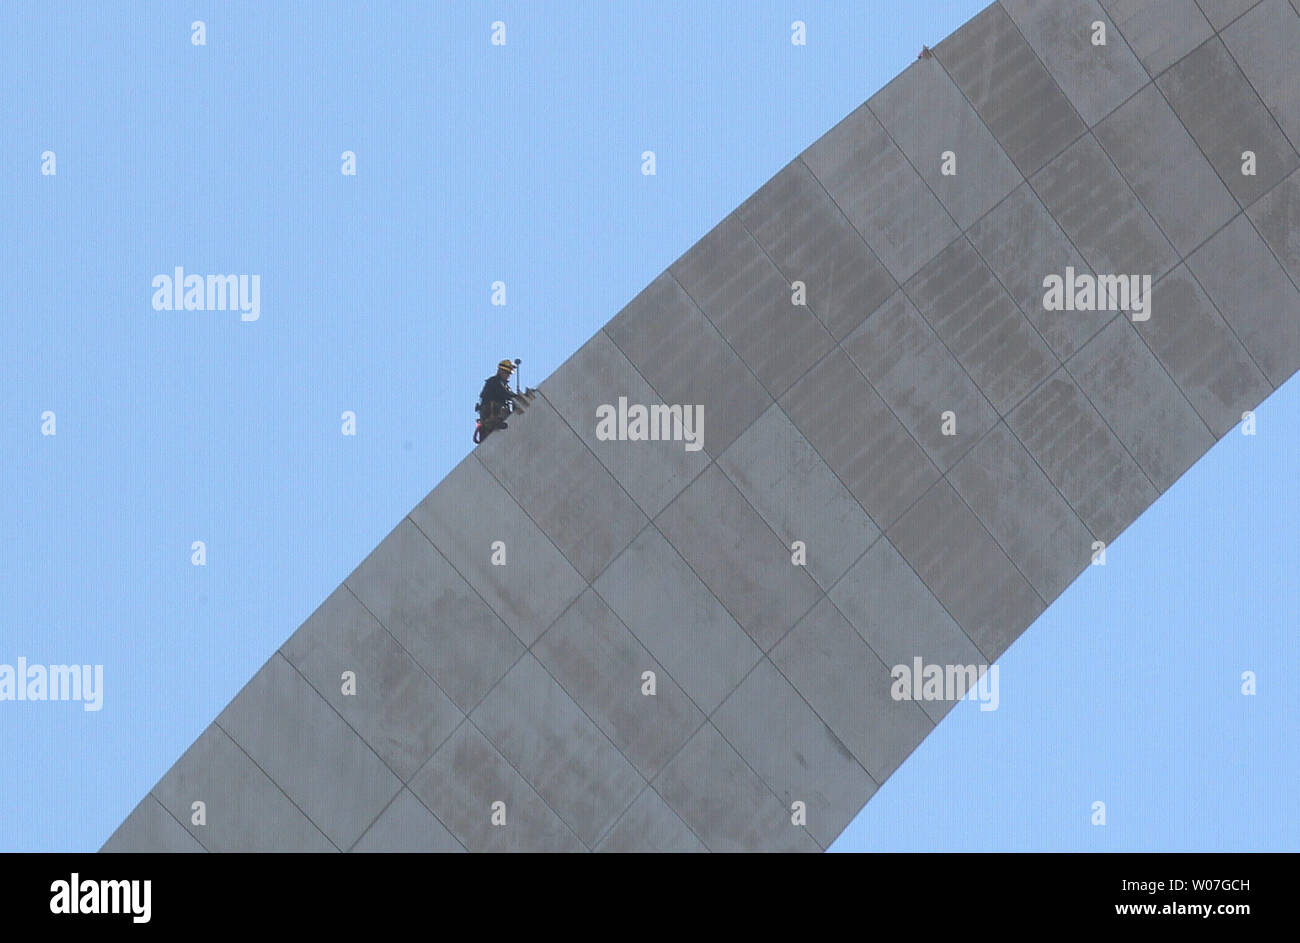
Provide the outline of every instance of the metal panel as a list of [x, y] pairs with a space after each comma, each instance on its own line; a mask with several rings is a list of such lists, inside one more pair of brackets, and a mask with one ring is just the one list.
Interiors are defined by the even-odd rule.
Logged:
[[936, 47], [934, 52], [1023, 175], [1030, 176], [1087, 130], [1072, 104], [1000, 4], [993, 3]]
[[1300, 46], [1300, 16], [1287, 0], [1264, 0], [1223, 31], [1223, 42], [1289, 140], [1293, 148], [1300, 144], [1300, 78], [1297, 57]]
[[[991, 404], [904, 293], [899, 291], [842, 344], [844, 349], [940, 470], [945, 472], [989, 430], [999, 417]], [[952, 433], [944, 428], [948, 413], [952, 413]]]
[[716, 330], [669, 272], [664, 272], [605, 326], [606, 333], [667, 405], [703, 405], [705, 418], [703, 448], [711, 457], [720, 454], [772, 401], [760, 382]]
[[815, 851], [820, 849], [804, 828], [791, 824], [791, 811], [786, 808], [711, 724], [706, 723], [673, 760], [656, 781], [656, 788], [666, 802], [710, 850], [717, 852], [768, 851]]
[[[621, 398], [632, 404], [656, 404], [661, 399], [603, 330], [595, 335], [554, 374], [541, 384], [541, 392], [647, 515], [653, 517], [709, 463], [707, 450], [688, 451], [678, 443], [621, 441], [616, 438], [597, 439], [597, 410], [603, 407], [617, 408]], [[711, 421], [705, 431], [712, 433]]]
[[828, 599], [823, 599], [772, 652], [772, 661], [878, 784], [884, 781], [932, 729], [932, 723], [918, 703], [892, 698], [890, 671]]
[[1200, 7], [1216, 31], [1221, 31], [1248, 10], [1257, 5], [1260, 0], [1197, 0]]
[[801, 159], [796, 158], [737, 209], [737, 214], [787, 280], [802, 282], [806, 288], [808, 306], [838, 341], [848, 334], [895, 290], [897, 284]]
[[1189, 258], [1188, 266], [1273, 386], [1278, 386], [1294, 373], [1300, 363], [1300, 295], [1245, 215], [1238, 217]]
[[463, 853], [466, 849], [409, 790], [404, 788], [350, 851], [360, 853]]
[[[1149, 81], [1147, 73], [1097, 0], [1000, 0], [1003, 6], [1088, 125], [1093, 126]], [[1101, 22], [1105, 27], [1105, 45], [1094, 45], [1094, 25]]]
[[[403, 781], [410, 778], [460, 723], [464, 715], [430, 677], [365, 608], [346, 586], [340, 586], [281, 648], [282, 654]], [[351, 674], [351, 685], [345, 694], [344, 674]]]
[[1213, 444], [1214, 438], [1181, 391], [1124, 317], [1117, 317], [1066, 365], [1077, 383], [1154, 484], [1162, 493]]
[[833, 584], [879, 535], [878, 529], [852, 495], [778, 406], [773, 405], [719, 458], [718, 463], [787, 548], [800, 540], [806, 552], [808, 572], [824, 590]]
[[473, 722], [587, 845], [593, 845], [635, 798], [646, 781], [532, 655], [525, 655], [472, 713]]
[[[548, 402], [540, 395], [527, 408], [527, 412], [510, 423], [510, 442], [492, 435], [476, 452], [483, 463], [586, 581], [592, 579], [629, 543], [648, 521], [638, 506]], [[638, 442], [620, 442], [624, 449], [686, 451], [680, 442]]]
[[1150, 319], [1135, 325], [1138, 331], [1216, 437], [1221, 437], [1239, 422], [1244, 411], [1255, 408], [1271, 391], [1272, 387], [1184, 264], [1180, 266], [1154, 286], [1154, 313]]
[[213, 723], [203, 733], [152, 790], [159, 803], [210, 852], [266, 852], [290, 849], [305, 852], [332, 852], [340, 850], [270, 778], [220, 727]]
[[775, 398], [780, 395], [833, 345], [833, 338], [807, 305], [794, 304], [793, 288], [741, 222], [735, 212], [720, 223], [670, 268], [674, 277]]
[[1005, 424], [999, 423], [947, 476], [951, 484], [1045, 602], [1053, 601], [1091, 563], [1092, 537], [1068, 503]]
[[801, 157], [898, 283], [905, 281], [959, 233], [952, 219], [864, 104], [805, 151]]
[[1247, 214], [1260, 234], [1286, 270], [1294, 283], [1300, 284], [1300, 170], [1297, 170], [1248, 208]]
[[1063, 367], [1007, 417], [1008, 425], [1095, 537], [1110, 543], [1158, 496], [1155, 488]]
[[711, 466], [656, 519], [657, 527], [761, 649], [769, 650], [814, 603], [822, 592], [803, 567], [793, 563], [791, 548], [773, 532], [717, 465]]
[[872, 518], [877, 527], [886, 527], [940, 476], [940, 472], [844, 353], [837, 350], [816, 366], [782, 398], [781, 407]]
[[906, 292], [999, 414], [1007, 412], [1059, 365], [1058, 360], [969, 242], [963, 239], [945, 249], [906, 285]]
[[701, 853], [709, 850], [652, 788], [647, 787], [595, 850], [607, 853], [651, 852], [656, 853]]
[[[889, 541], [883, 539], [873, 546], [829, 594], [830, 599], [881, 661], [891, 670], [898, 665], [913, 666], [917, 657], [926, 665], [978, 665], [984, 662], [984, 656]], [[951, 708], [954, 702], [922, 700], [918, 704], [936, 724]]]
[[[534, 655], [600, 729], [646, 777], [653, 777], [705, 718], [680, 687], [593, 590], [588, 590], [533, 647]], [[654, 694], [644, 694], [647, 670], [654, 673]]]
[[1023, 180], [1021, 174], [936, 58], [918, 60], [868, 101], [869, 107], [961, 228], [967, 228]]
[[463, 712], [470, 710], [524, 652], [518, 639], [409, 518], [403, 520], [347, 579], [346, 586], [422, 666]]
[[876, 790], [876, 784], [840, 740], [772, 664], [765, 658], [714, 714], [713, 723], [753, 770], [763, 779], [788, 810], [798, 801], [804, 804], [808, 830], [822, 847], [829, 845]]
[[1064, 276], [1068, 267], [1080, 274], [1095, 274], [1027, 183], [1022, 185], [975, 225], [967, 235], [983, 259], [1056, 355], [1063, 360], [1075, 352], [1109, 320], [1111, 313], [1103, 311], [1049, 311], [1045, 309], [1043, 279], [1050, 274]]
[[202, 853], [206, 850], [150, 793], [137, 805], [103, 846], [100, 851], [108, 853]]
[[1194, 49], [1211, 36], [1214, 32], [1195, 0], [1099, 0], [1151, 76], [1156, 75]]
[[1096, 136], [1161, 229], [1182, 256], [1190, 253], [1237, 213], [1238, 205], [1155, 85], [1149, 85], [1104, 120], [1096, 129]]
[[525, 645], [531, 644], [586, 587], [586, 581], [474, 455], [456, 467], [444, 482], [411, 511], [410, 518]]
[[762, 656], [759, 649], [657, 529], [649, 526], [594, 584], [594, 588], [647, 649], [704, 712], [711, 712]]
[[274, 655], [218, 717], [218, 724], [340, 850], [350, 848], [399, 791], [403, 783], [364, 740], [356, 733], [282, 655]]
[[1043, 610], [1046, 604], [947, 481], [938, 482], [887, 534], [887, 538], [990, 661], [996, 659]]
[[587, 850], [581, 841], [481, 733], [468, 722], [462, 725], [408, 785], [410, 789], [467, 850], [474, 852], [573, 852]]
[[[1269, 190], [1300, 164], [1300, 159], [1218, 37], [1201, 46], [1157, 78], [1156, 82], [1182, 122], [1238, 201], [1247, 205]], [[1243, 175], [1243, 154], [1246, 150], [1255, 154], [1255, 174]]]
[[1076, 142], [1029, 181], [1046, 207], [1098, 275], [1138, 273], [1151, 275], [1154, 281], [1178, 263], [1177, 253], [1094, 137], [1090, 134]]

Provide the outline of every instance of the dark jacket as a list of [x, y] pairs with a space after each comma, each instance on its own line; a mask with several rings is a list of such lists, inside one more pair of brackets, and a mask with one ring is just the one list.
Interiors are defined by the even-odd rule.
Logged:
[[490, 403], [505, 405], [514, 395], [507, 381], [495, 375], [490, 377], [485, 382], [480, 397], [481, 403], [485, 406]]

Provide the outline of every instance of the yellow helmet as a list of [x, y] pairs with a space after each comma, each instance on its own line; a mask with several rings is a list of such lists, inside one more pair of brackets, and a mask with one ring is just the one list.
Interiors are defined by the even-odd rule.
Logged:
[[512, 374], [515, 368], [513, 361], [509, 359], [503, 359], [498, 365], [498, 369], [506, 371], [508, 374]]

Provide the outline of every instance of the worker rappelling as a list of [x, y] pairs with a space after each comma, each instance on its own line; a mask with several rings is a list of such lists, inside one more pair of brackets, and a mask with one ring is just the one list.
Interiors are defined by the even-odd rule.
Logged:
[[[517, 371], [521, 363], [521, 359], [503, 359], [498, 365], [497, 373], [486, 380], [475, 408], [479, 415], [473, 439], [476, 444], [481, 442], [493, 431], [508, 428], [507, 417], [523, 411], [537, 393], [535, 389], [520, 390]], [[514, 373], [516, 381], [515, 389], [511, 390], [509, 380]]]

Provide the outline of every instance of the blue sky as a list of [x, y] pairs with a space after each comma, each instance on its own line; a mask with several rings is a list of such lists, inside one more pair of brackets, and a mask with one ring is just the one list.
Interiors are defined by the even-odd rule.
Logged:
[[[11, 52], [4, 85], [8, 131], [0, 189], [15, 277], [0, 282], [8, 311], [0, 354], [0, 411], [8, 431], [0, 462], [12, 499], [0, 503], [0, 575], [11, 603], [0, 609], [0, 661], [104, 664], [104, 710], [89, 714], [70, 704], [0, 703], [0, 850], [94, 850], [267, 658], [394, 525], [469, 451], [477, 388], [501, 356], [522, 356], [524, 382], [539, 382], [689, 246], [816, 138], [983, 6], [983, 2], [484, 3], [344, 4], [2, 3], [0, 22]], [[1295, 501], [1280, 483], [1297, 480], [1295, 449], [1285, 441], [1298, 404], [1279, 395], [1262, 410], [1260, 436], [1225, 442], [1115, 544], [1106, 570], [1086, 574], [1004, 659], [1001, 709], [982, 714], [959, 708], [841, 839], [840, 847], [1144, 847], [1182, 841], [1193, 847], [1295, 846], [1294, 806], [1277, 789], [1294, 778], [1295, 641]], [[152, 310], [152, 277], [179, 265], [198, 273], [260, 273], [261, 318], [244, 324], [236, 312]], [[1080, 832], [1076, 810], [1094, 797], [1115, 797], [1107, 829]], [[1268, 667], [1258, 698], [1233, 696], [1241, 667]], [[793, 19], [807, 22], [808, 46], [788, 42]], [[191, 541], [207, 543], [207, 567], [190, 566]], [[507, 22], [507, 46], [489, 44], [491, 21]], [[357, 177], [338, 173], [343, 150], [357, 153]], [[358, 435], [340, 436], [342, 411], [357, 413]], [[193, 19], [206, 22], [207, 46], [190, 45]], [[645, 149], [657, 152], [657, 176], [638, 172]], [[58, 176], [40, 175], [43, 151], [56, 152]], [[39, 435], [44, 411], [57, 414], [57, 437]], [[489, 304], [495, 280], [507, 283], [507, 306]]]

